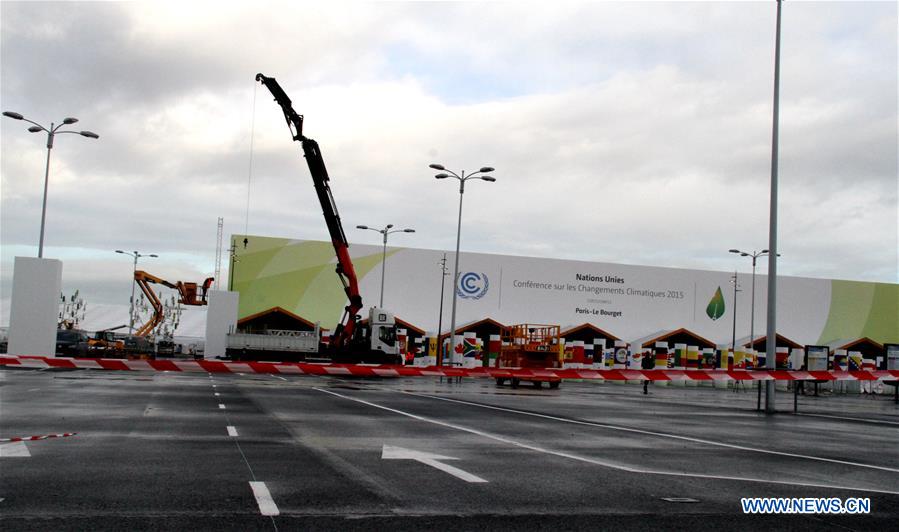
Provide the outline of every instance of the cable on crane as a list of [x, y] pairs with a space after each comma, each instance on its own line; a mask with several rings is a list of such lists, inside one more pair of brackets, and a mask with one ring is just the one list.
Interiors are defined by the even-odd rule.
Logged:
[[253, 166], [255, 127], [256, 104], [258, 85], [254, 80], [254, 94], [252, 108], [250, 145], [249, 156], [248, 176], [247, 181], [247, 193], [245, 213], [245, 226], [243, 244], [245, 250], [248, 243], [247, 235], [248, 235], [249, 212], [251, 185]]

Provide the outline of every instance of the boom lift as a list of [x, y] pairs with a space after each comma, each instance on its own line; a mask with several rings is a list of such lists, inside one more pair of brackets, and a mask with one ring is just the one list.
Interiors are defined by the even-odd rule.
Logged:
[[150, 283], [159, 284], [177, 290], [180, 297], [179, 302], [184, 305], [197, 306], [207, 305], [206, 299], [208, 290], [215, 278], [210, 277], [205, 280], [200, 288], [203, 292], [198, 294], [198, 283], [179, 281], [175, 284], [143, 271], [139, 270], [134, 272], [134, 279], [145, 295], [153, 308], [154, 312], [153, 316], [135, 332], [135, 336], [143, 337], [148, 335], [163, 319], [163, 307], [161, 302], [149, 285]]
[[363, 307], [358, 281], [348, 249], [348, 244], [329, 184], [329, 176], [318, 143], [314, 140], [303, 135], [303, 117], [294, 110], [290, 99], [275, 79], [259, 73], [255, 79], [267, 87], [282, 110], [293, 140], [301, 144], [337, 258], [336, 271], [349, 301], [342, 318], [335, 328], [328, 346], [332, 360], [339, 362], [361, 362], [402, 363], [396, 343], [396, 326], [392, 314], [372, 306], [368, 329], [359, 326], [359, 312]]

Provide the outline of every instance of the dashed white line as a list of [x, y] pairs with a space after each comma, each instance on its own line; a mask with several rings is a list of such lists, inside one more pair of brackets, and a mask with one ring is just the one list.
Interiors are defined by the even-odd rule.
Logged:
[[216, 392], [215, 391], [214, 396], [220, 396], [220, 393]]
[[264, 482], [256, 481], [250, 481], [249, 483], [253, 492], [262, 515], [269, 516], [276, 516], [280, 513], [277, 506], [272, 498], [268, 489]]
[[218, 404], [219, 409], [226, 409], [225, 405], [220, 403], [219, 406]]
[[227, 432], [229, 436], [236, 437], [238, 436], [238, 432], [234, 426], [227, 426]]
[[289, 380], [285, 378], [277, 375], [269, 375], [275, 378], [277, 378], [284, 381], [285, 381]]

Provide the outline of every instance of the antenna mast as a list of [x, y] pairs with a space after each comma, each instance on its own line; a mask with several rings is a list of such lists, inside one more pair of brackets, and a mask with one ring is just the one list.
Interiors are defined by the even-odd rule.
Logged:
[[223, 240], [223, 217], [218, 217], [217, 234], [217, 240], [215, 264], [215, 271], [214, 275], [215, 279], [215, 289], [219, 289], [219, 280], [221, 276], [222, 238]]

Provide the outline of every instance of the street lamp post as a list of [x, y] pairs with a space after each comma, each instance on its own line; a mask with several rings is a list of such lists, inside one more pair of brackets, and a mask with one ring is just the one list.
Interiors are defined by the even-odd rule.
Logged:
[[747, 252], [736, 249], [730, 249], [728, 252], [738, 254], [742, 257], [752, 257], [752, 277], [751, 300], [751, 307], [750, 342], [750, 346], [754, 349], [754, 303], [755, 279], [757, 259], [768, 255], [769, 250]]
[[384, 290], [384, 282], [386, 270], [386, 259], [387, 239], [389, 234], [400, 232], [410, 233], [414, 233], [416, 230], [408, 228], [391, 230], [393, 228], [393, 224], [387, 224], [384, 229], [378, 229], [366, 226], [367, 225], [357, 225], [357, 229], [370, 230], [375, 231], [383, 235], [382, 273], [381, 278], [381, 286], [380, 293], [379, 308], [383, 308]]
[[451, 341], [450, 347], [451, 353], [451, 365], [454, 361], [455, 353], [456, 320], [457, 298], [457, 288], [459, 272], [459, 260], [463, 196], [465, 182], [471, 179], [478, 179], [490, 182], [496, 182], [495, 177], [478, 174], [485, 174], [496, 170], [492, 167], [482, 167], [477, 171], [467, 175], [462, 170], [461, 175], [447, 169], [442, 164], [430, 164], [429, 167], [442, 172], [434, 176], [437, 179], [444, 179], [450, 177], [457, 179], [460, 183], [459, 192], [460, 196], [455, 259], [455, 264], [453, 278], [453, 293], [451, 319], [451, 329], [450, 333]]
[[129, 334], [133, 333], [134, 323], [134, 299], [135, 285], [134, 274], [136, 271], [138, 259], [141, 257], [147, 257], [156, 258], [159, 256], [155, 254], [142, 254], [137, 251], [127, 252], [120, 250], [115, 250], [116, 253], [134, 256], [134, 260], [133, 264], [132, 287], [129, 315]]
[[[761, 251], [744, 252], [738, 249], [730, 249], [728, 252], [738, 254], [742, 257], [752, 257], [752, 278], [751, 301], [750, 340], [750, 347], [754, 350], [754, 304], [755, 278], [757, 259], [764, 256], [768, 256], [769, 250], [765, 249]], [[758, 391], [757, 410], [761, 409], [761, 386], [759, 386]], [[768, 354], [766, 351], [766, 368]], [[774, 356], [776, 357], [776, 346]]]
[[[769, 220], [769, 243], [768, 248], [771, 256], [768, 262], [768, 290], [766, 332], [766, 353], [774, 353], [776, 349], [776, 312], [777, 264], [777, 218], [778, 196], [778, 157], [779, 135], [779, 96], [780, 74], [781, 22], [781, 14], [782, 0], [777, 0], [776, 19], [775, 53], [773, 103], [771, 173]], [[771, 381], [765, 381], [766, 400], [765, 409], [767, 415], [776, 413], [775, 404], [775, 388]], [[766, 369], [775, 369], [774, 357], [766, 357]]]
[[34, 133], [42, 131], [47, 132], [47, 155], [41, 217], [38, 258], [43, 258], [43, 249], [48, 188], [50, 157], [55, 135], [62, 133], [74, 133], [89, 138], [97, 139], [100, 137], [95, 133], [88, 131], [60, 130], [61, 127], [79, 122], [77, 118], [68, 117], [63, 120], [61, 124], [56, 125], [51, 122], [49, 129], [26, 118], [21, 114], [16, 112], [7, 111], [2, 113], [4, 116], [18, 120], [22, 120], [33, 124], [27, 131]]

